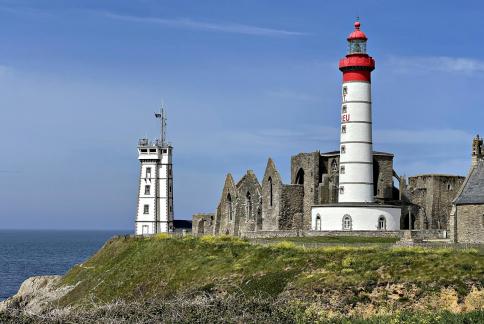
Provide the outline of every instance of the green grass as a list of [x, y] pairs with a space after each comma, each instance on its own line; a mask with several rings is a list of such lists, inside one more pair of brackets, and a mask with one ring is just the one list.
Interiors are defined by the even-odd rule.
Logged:
[[265, 239], [262, 241], [287, 241], [299, 243], [334, 243], [349, 244], [368, 243], [389, 244], [396, 243], [401, 238], [395, 237], [370, 237], [348, 236], [317, 236], [313, 237], [307, 236], [309, 237], [297, 237], [279, 238], [275, 238]]
[[[463, 296], [469, 291], [471, 286], [484, 287], [484, 257], [473, 250], [459, 251], [447, 249], [399, 248], [382, 248], [377, 245], [365, 247], [326, 247], [315, 249], [305, 249], [290, 242], [284, 242], [271, 245], [254, 245], [242, 240], [225, 237], [181, 238], [162, 237], [155, 238], [133, 238], [113, 240], [83, 265], [76, 266], [67, 273], [63, 280], [64, 285], [78, 285], [60, 301], [62, 305], [77, 305], [91, 302], [104, 303], [119, 299], [132, 300], [155, 297], [168, 297], [187, 292], [228, 293], [241, 292], [246, 295], [266, 295], [274, 298], [282, 293], [309, 299], [332, 290], [369, 292], [376, 287], [382, 287], [399, 283], [418, 288], [421, 294], [439, 291], [441, 287], [453, 287]], [[365, 294], [356, 293], [347, 297], [346, 302], [352, 303], [365, 300]]]

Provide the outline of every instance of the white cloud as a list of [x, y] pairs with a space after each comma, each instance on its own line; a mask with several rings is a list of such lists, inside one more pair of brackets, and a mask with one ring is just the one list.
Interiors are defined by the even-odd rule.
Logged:
[[384, 63], [395, 69], [395, 71], [402, 73], [429, 72], [442, 72], [455, 73], [470, 74], [479, 73], [484, 71], [484, 61], [470, 58], [460, 57], [435, 56], [423, 57], [412, 57], [392, 56]]
[[230, 23], [220, 24], [198, 21], [186, 18], [175, 18], [175, 19], [151, 17], [144, 17], [124, 15], [109, 13], [105, 13], [105, 16], [114, 19], [133, 22], [158, 24], [174, 28], [180, 28], [207, 31], [231, 33], [260, 36], [297, 36], [308, 35], [305, 33], [285, 30], [238, 24]]

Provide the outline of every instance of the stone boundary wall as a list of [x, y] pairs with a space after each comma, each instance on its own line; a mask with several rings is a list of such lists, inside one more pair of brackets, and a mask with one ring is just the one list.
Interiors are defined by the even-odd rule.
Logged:
[[432, 230], [412, 230], [411, 233], [411, 238], [415, 240], [421, 240], [440, 239], [447, 239], [448, 237], [448, 232], [447, 230], [439, 229], [436, 229]]
[[291, 231], [287, 231], [268, 231], [248, 232], [244, 233], [243, 238], [252, 239], [276, 238], [295, 237], [302, 237], [307, 236], [307, 237], [330, 236], [349, 236], [372, 237], [394, 237], [403, 238], [403, 231], [299, 231], [295, 230]]

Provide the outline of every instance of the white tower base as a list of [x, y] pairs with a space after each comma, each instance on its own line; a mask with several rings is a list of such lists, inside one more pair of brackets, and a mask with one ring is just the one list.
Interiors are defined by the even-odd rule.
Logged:
[[319, 231], [395, 231], [400, 230], [401, 206], [360, 203], [337, 203], [339, 204], [316, 205], [312, 207], [312, 230]]

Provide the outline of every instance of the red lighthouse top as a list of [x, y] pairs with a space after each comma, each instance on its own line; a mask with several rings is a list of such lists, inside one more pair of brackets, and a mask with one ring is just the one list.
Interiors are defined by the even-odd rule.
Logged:
[[354, 22], [355, 30], [347, 37], [348, 45], [348, 53], [345, 58], [341, 59], [339, 63], [339, 68], [343, 73], [343, 82], [352, 81], [363, 81], [370, 82], [371, 78], [371, 71], [373, 71], [375, 67], [375, 60], [366, 53], [366, 43], [368, 39], [365, 34], [365, 33], [360, 30], [361, 25], [359, 21]]
[[354, 24], [355, 30], [351, 33], [350, 34], [347, 39], [348, 41], [355, 40], [367, 40], [367, 38], [364, 32], [361, 31], [360, 28], [361, 25], [359, 21], [356, 21]]

